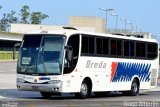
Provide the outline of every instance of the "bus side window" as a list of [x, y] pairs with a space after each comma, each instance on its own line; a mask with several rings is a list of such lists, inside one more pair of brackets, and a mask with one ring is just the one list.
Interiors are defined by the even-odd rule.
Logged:
[[111, 55], [116, 55], [117, 46], [116, 41], [117, 40], [111, 40]]
[[109, 47], [108, 43], [109, 39], [107, 38], [103, 38], [97, 37], [96, 40], [96, 55], [99, 56], [104, 56], [108, 55], [109, 51], [108, 53], [109, 50], [108, 45]]
[[95, 38], [90, 36], [84, 35], [82, 37], [82, 47], [81, 51], [82, 49], [82, 54], [84, 55], [88, 55], [86, 56], [90, 55], [94, 56], [94, 48]]
[[147, 58], [151, 58], [152, 59], [157, 57], [158, 56], [157, 52], [158, 54], [158, 45], [155, 43], [148, 43], [147, 46]]
[[108, 55], [109, 53], [109, 46], [108, 48], [109, 44], [108, 46], [109, 40], [107, 38], [103, 38], [103, 55]]
[[89, 46], [88, 47], [89, 41], [88, 39], [90, 39], [86, 36], [82, 36], [82, 53], [87, 54], [88, 54]]
[[64, 73], [68, 73], [72, 72], [75, 67], [77, 64], [79, 53], [79, 39], [80, 41], [79, 36], [78, 34], [76, 35], [72, 35], [69, 39], [67, 45], [72, 47], [73, 51], [73, 55], [72, 64], [70, 68], [64, 68]]
[[121, 52], [122, 47], [121, 40], [113, 40], [115, 39], [111, 40], [111, 55], [117, 56], [121, 56], [122, 54], [122, 50]]
[[97, 38], [96, 41], [96, 48], [97, 54], [102, 54], [103, 52], [103, 39], [101, 38]]
[[135, 50], [134, 49], [134, 41], [124, 41], [124, 56], [127, 57], [134, 57]]
[[138, 57], [145, 58], [146, 56], [146, 43], [138, 42], [136, 42], [136, 57]]

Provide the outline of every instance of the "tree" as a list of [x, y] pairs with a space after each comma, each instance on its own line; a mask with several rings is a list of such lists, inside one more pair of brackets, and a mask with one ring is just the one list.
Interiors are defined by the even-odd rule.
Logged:
[[8, 26], [8, 22], [6, 13], [5, 15], [4, 13], [0, 23], [0, 30], [5, 31], [6, 31], [6, 30]]
[[15, 16], [16, 13], [13, 9], [10, 14], [9, 12], [7, 15], [7, 19], [9, 23], [17, 23], [18, 22], [18, 18], [16, 17]]
[[5, 31], [6, 31], [9, 26], [10, 23], [17, 23], [18, 22], [18, 18], [16, 17], [15, 16], [16, 12], [13, 10], [12, 9], [11, 13], [6, 13], [8, 14], [4, 13], [2, 18], [0, 22], [0, 30]]
[[43, 20], [49, 17], [49, 16], [43, 13], [39, 12], [33, 12], [31, 15], [30, 22], [31, 20], [31, 24], [41, 24], [42, 20]]
[[2, 6], [0, 6], [0, 9], [2, 9]]
[[[43, 20], [49, 17], [49, 16], [41, 12], [32, 12], [32, 14], [30, 14], [29, 10], [29, 6], [25, 5], [21, 8], [20, 13], [20, 17], [21, 15], [20, 22], [20, 23], [29, 24], [29, 23], [34, 24], [41, 24], [42, 20]], [[9, 13], [3, 13], [2, 18], [0, 20], [0, 30], [6, 31], [9, 26], [10, 23], [18, 23], [18, 18], [14, 15], [16, 15], [16, 11], [13, 10]], [[2, 8], [2, 6], [0, 6], [0, 11]], [[30, 20], [29, 18], [30, 16]]]
[[29, 6], [25, 5], [24, 5], [20, 11], [22, 13], [20, 14], [22, 18], [21, 19], [21, 23], [28, 24], [30, 22], [27, 21], [29, 17], [30, 13], [29, 10]]

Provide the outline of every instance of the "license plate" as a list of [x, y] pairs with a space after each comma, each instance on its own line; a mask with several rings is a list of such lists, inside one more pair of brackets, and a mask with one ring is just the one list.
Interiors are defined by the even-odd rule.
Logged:
[[23, 57], [22, 60], [22, 64], [28, 65], [28, 63], [29, 65], [31, 61], [31, 57]]

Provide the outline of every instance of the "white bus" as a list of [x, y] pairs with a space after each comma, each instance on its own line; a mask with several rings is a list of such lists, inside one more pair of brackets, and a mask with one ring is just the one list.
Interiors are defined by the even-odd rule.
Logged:
[[22, 41], [20, 50], [19, 54], [19, 58], [17, 66], [17, 86], [18, 90], [27, 91], [39, 91], [44, 98], [50, 98], [51, 96], [63, 93], [75, 93], [76, 97], [85, 98], [90, 96], [93, 91], [96, 95], [100, 95], [112, 91], [119, 91], [132, 96], [138, 95], [140, 89], [149, 89], [153, 88], [157, 86], [158, 71], [159, 65], [158, 42], [154, 39], [137, 38], [132, 36], [129, 37], [117, 35], [96, 33], [84, 32], [76, 30], [66, 29], [59, 31], [45, 31], [33, 32], [25, 34]]

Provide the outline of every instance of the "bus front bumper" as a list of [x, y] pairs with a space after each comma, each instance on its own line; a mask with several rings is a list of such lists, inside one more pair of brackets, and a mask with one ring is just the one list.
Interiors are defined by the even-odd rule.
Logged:
[[17, 89], [23, 91], [31, 91], [46, 92], [50, 92], [57, 93], [62, 92], [62, 83], [54, 84], [38, 84], [24, 83], [17, 82]]

